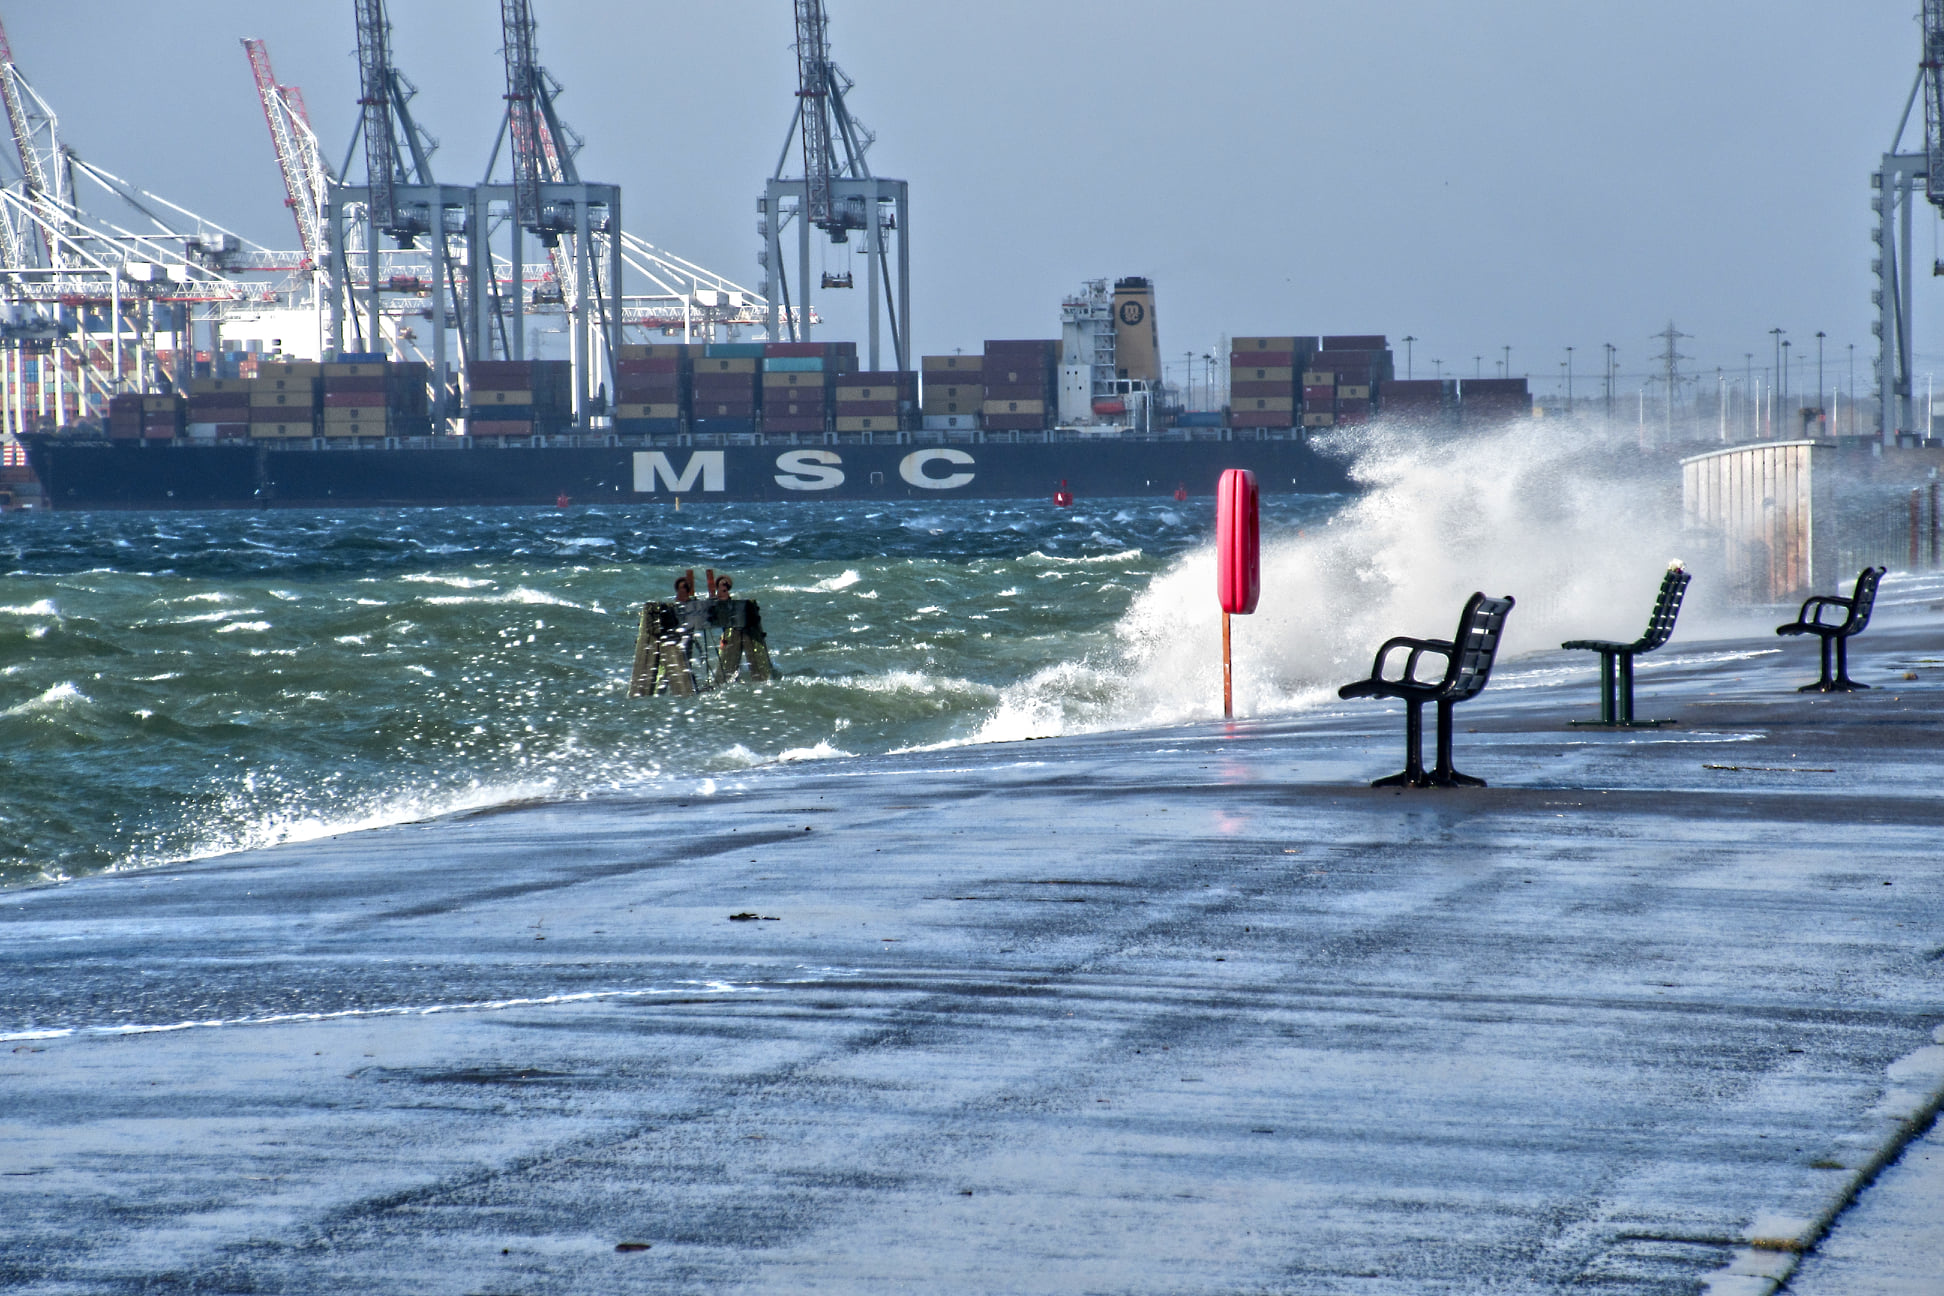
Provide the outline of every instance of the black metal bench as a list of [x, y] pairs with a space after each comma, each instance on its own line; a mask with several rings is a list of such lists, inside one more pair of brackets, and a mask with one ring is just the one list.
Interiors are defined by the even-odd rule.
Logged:
[[[1399, 637], [1390, 639], [1378, 649], [1370, 678], [1340, 687], [1340, 698], [1377, 697], [1402, 699], [1406, 705], [1406, 768], [1398, 774], [1374, 781], [1371, 786], [1485, 786], [1484, 780], [1457, 772], [1452, 764], [1452, 707], [1484, 690], [1502, 637], [1505, 620], [1516, 601], [1510, 596], [1495, 599], [1476, 592], [1467, 600], [1452, 642]], [[1422, 707], [1425, 702], [1436, 702], [1436, 764], [1428, 774], [1422, 766]], [[1442, 656], [1446, 663], [1442, 678], [1422, 681], [1415, 676], [1418, 663], [1426, 653]], [[1384, 677], [1387, 655], [1399, 648], [1410, 649], [1399, 679]]]
[[1670, 566], [1663, 580], [1646, 632], [1632, 643], [1588, 640], [1566, 641], [1561, 647], [1571, 650], [1591, 650], [1601, 655], [1601, 712], [1599, 720], [1573, 720], [1571, 724], [1613, 727], [1657, 727], [1672, 721], [1638, 720], [1634, 716], [1633, 661], [1635, 655], [1656, 650], [1670, 639], [1691, 575], [1677, 564]]
[[[1869, 685], [1856, 682], [1847, 676], [1846, 640], [1865, 630], [1869, 622], [1879, 584], [1886, 571], [1884, 566], [1865, 567], [1858, 577], [1851, 597], [1845, 598], [1833, 596], [1812, 596], [1803, 603], [1796, 621], [1776, 628], [1777, 635], [1815, 634], [1820, 638], [1821, 672], [1819, 681], [1801, 687], [1798, 691], [1838, 692], [1868, 689]], [[1824, 621], [1823, 615], [1826, 608], [1841, 608], [1844, 614], [1842, 621]], [[1832, 676], [1832, 642], [1834, 646], [1834, 672]]]

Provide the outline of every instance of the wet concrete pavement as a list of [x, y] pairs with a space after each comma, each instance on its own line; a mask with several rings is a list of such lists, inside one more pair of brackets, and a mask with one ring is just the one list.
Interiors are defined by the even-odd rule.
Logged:
[[1791, 691], [1814, 674], [1813, 648], [1765, 637], [1676, 643], [1641, 665], [1641, 712], [1679, 715], [1679, 728], [1612, 733], [1565, 727], [1594, 709], [1591, 655], [1544, 654], [1504, 664], [1487, 694], [1459, 710], [1459, 762], [1491, 789], [1397, 793], [1362, 786], [1400, 763], [1401, 718], [1368, 702], [1278, 719], [773, 768], [651, 795], [517, 808], [0, 896], [0, 1285], [27, 1293], [394, 1292], [1765, 1292], [1934, 1109], [1944, 1086], [1944, 800], [1936, 795], [1944, 683], [1944, 612], [1891, 596], [1888, 618], [1856, 643], [1855, 674], [1885, 688], [1831, 699]]

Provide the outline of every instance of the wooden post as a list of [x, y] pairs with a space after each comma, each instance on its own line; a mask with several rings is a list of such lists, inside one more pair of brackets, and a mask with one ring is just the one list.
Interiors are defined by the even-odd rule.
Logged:
[[1224, 712], [1225, 719], [1233, 719], [1231, 651], [1230, 612], [1224, 611], [1221, 618], [1222, 632], [1222, 649]]

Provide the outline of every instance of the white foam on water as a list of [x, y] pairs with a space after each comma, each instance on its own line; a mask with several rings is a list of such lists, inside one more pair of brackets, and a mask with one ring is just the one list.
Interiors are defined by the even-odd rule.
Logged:
[[37, 697], [0, 712], [0, 716], [18, 717], [63, 709], [72, 705], [91, 703], [91, 699], [81, 692], [73, 682], [61, 682], [50, 687]]
[[497, 583], [491, 580], [454, 575], [427, 573], [406, 574], [399, 578], [402, 582], [434, 584], [460, 589], [472, 589], [493, 588]]
[[[1333, 699], [1336, 686], [1367, 676], [1376, 647], [1394, 635], [1446, 639], [1472, 591], [1516, 596], [1501, 660], [1577, 637], [1634, 639], [1641, 631], [1669, 558], [1680, 551], [1678, 525], [1663, 482], [1628, 456], [1608, 455], [1608, 431], [1595, 423], [1547, 419], [1440, 436], [1380, 424], [1356, 433], [1351, 472], [1366, 487], [1323, 526], [1263, 537], [1261, 602], [1256, 613], [1232, 621], [1236, 715], [1254, 716], [1299, 710]], [[1220, 616], [1215, 597], [1215, 553], [1212, 546], [1191, 551], [1154, 576], [1101, 644], [1009, 687], [972, 741], [999, 741], [1075, 732], [1169, 725], [1221, 716]], [[1696, 571], [1696, 603], [1704, 602], [1711, 571]]]
[[58, 616], [59, 612], [52, 600], [44, 598], [29, 604], [6, 606], [0, 604], [0, 615], [33, 616]]
[[433, 605], [542, 605], [581, 609], [583, 605], [543, 591], [523, 586], [502, 593], [486, 595], [463, 595], [429, 596], [420, 601]]
[[272, 629], [272, 623], [265, 621], [235, 621], [219, 627], [215, 633], [250, 632], [263, 632]]
[[862, 578], [856, 569], [847, 569], [839, 575], [804, 586], [776, 585], [773, 592], [802, 593], [832, 593], [841, 591], [859, 583]]

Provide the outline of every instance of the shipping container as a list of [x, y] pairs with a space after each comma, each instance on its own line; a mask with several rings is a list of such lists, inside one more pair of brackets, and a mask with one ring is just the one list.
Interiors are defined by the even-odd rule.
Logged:
[[1367, 384], [1344, 384], [1337, 387], [1337, 395], [1340, 401], [1362, 401], [1367, 402], [1371, 399], [1372, 387]]
[[705, 421], [736, 420], [753, 420], [757, 412], [755, 401], [719, 401], [704, 403], [698, 399], [694, 404], [693, 411], [698, 424]]
[[765, 374], [773, 372], [820, 373], [825, 369], [825, 359], [822, 355], [810, 356], [776, 355], [766, 355], [761, 365]]
[[253, 419], [249, 425], [249, 434], [252, 439], [309, 439], [315, 435], [314, 425], [308, 421], [259, 421]]
[[874, 417], [895, 419], [899, 412], [899, 402], [893, 400], [871, 401], [867, 400], [849, 401], [840, 400], [833, 405], [834, 414], [840, 419], [847, 417]]
[[723, 434], [752, 433], [757, 430], [756, 421], [750, 414], [741, 416], [720, 416], [698, 417], [693, 421], [692, 428], [696, 434]]
[[761, 421], [762, 430], [766, 433], [791, 434], [817, 434], [826, 430], [826, 421], [821, 414], [810, 416], [788, 416], [765, 411]]
[[923, 369], [928, 375], [933, 372], [951, 372], [966, 373], [975, 375], [982, 371], [983, 363], [983, 356], [979, 354], [971, 355], [940, 355], [923, 357], [921, 363]]
[[946, 414], [941, 415], [927, 412], [923, 417], [922, 425], [925, 430], [970, 430], [978, 428], [980, 424], [980, 416], [975, 413]]
[[744, 375], [757, 373], [761, 361], [760, 344], [750, 344], [760, 347], [755, 355], [735, 355], [719, 356], [714, 354], [721, 346], [733, 344], [716, 344], [710, 348], [711, 355], [693, 362], [693, 371], [698, 378], [707, 375], [739, 373]]
[[682, 356], [660, 356], [618, 360], [615, 367], [618, 379], [652, 374], [659, 375], [679, 376], [684, 367]]
[[1321, 338], [1320, 351], [1384, 351], [1388, 349], [1388, 341], [1386, 335], [1326, 335]]
[[890, 416], [880, 415], [837, 415], [835, 422], [835, 430], [841, 433], [877, 432], [895, 432], [900, 430], [900, 421], [894, 412]]
[[1002, 399], [989, 398], [984, 402], [982, 413], [989, 417], [997, 415], [1045, 415], [1047, 402], [1042, 399]]
[[1295, 416], [1289, 412], [1244, 410], [1231, 409], [1229, 423], [1231, 427], [1242, 429], [1266, 428], [1273, 429], [1286, 429], [1295, 426]]
[[470, 394], [469, 404], [474, 408], [506, 406], [531, 406], [535, 404], [535, 393], [529, 389], [493, 390], [482, 390], [476, 387]]
[[531, 437], [534, 433], [534, 425], [527, 421], [487, 419], [468, 419], [466, 431], [468, 435], [475, 438], [488, 437]]
[[1230, 375], [1231, 381], [1278, 382], [1286, 386], [1293, 386], [1295, 382], [1296, 372], [1292, 365], [1231, 365]]
[[988, 430], [1009, 431], [1043, 430], [1052, 426], [1050, 418], [1046, 415], [1015, 414], [982, 415], [983, 426]]
[[982, 413], [985, 398], [981, 394], [964, 400], [926, 400], [921, 407], [921, 412], [927, 416], [952, 416]]
[[190, 388], [191, 395], [233, 394], [239, 393], [246, 394], [250, 389], [250, 381], [238, 378], [198, 378], [191, 381]]
[[819, 371], [765, 371], [761, 377], [764, 388], [779, 389], [799, 388], [825, 390], [834, 385], [836, 374]]
[[710, 360], [726, 358], [735, 359], [746, 359], [759, 361], [765, 355], [766, 343], [710, 343], [705, 345], [703, 355]]
[[992, 383], [984, 388], [984, 399], [988, 402], [995, 401], [1028, 400], [1057, 401], [1056, 390], [1050, 383]]
[[1336, 420], [1335, 414], [1327, 412], [1308, 412], [1303, 415], [1303, 427], [1326, 427], [1333, 426]]
[[249, 397], [251, 409], [267, 408], [291, 411], [307, 411], [314, 407], [316, 400], [314, 393], [307, 386], [299, 390], [252, 389]]
[[677, 418], [623, 418], [617, 416], [614, 422], [615, 434], [626, 436], [663, 435], [677, 433], [682, 430], [682, 422]]
[[771, 418], [812, 419], [822, 420], [828, 407], [825, 401], [814, 399], [773, 399], [765, 400], [762, 413], [766, 421]]
[[321, 376], [322, 366], [320, 362], [311, 361], [277, 362], [259, 360], [257, 367], [257, 380], [312, 380]]
[[1292, 396], [1267, 396], [1250, 398], [1246, 400], [1232, 399], [1230, 408], [1237, 411], [1246, 410], [1252, 412], [1277, 412], [1288, 414], [1294, 411], [1296, 404]]
[[1289, 381], [1270, 382], [1242, 381], [1231, 381], [1230, 390], [1233, 397], [1254, 397], [1273, 396], [1292, 397], [1296, 390]]
[[982, 383], [943, 382], [929, 379], [924, 386], [924, 400], [928, 404], [935, 400], [948, 401], [967, 401], [982, 402], [985, 397], [985, 389]]
[[1267, 367], [1295, 369], [1300, 363], [1304, 352], [1263, 350], [1265, 351], [1232, 351], [1229, 360], [1231, 370]]
[[678, 420], [681, 414], [681, 407], [675, 403], [623, 403], [614, 405], [613, 416], [616, 420]]

